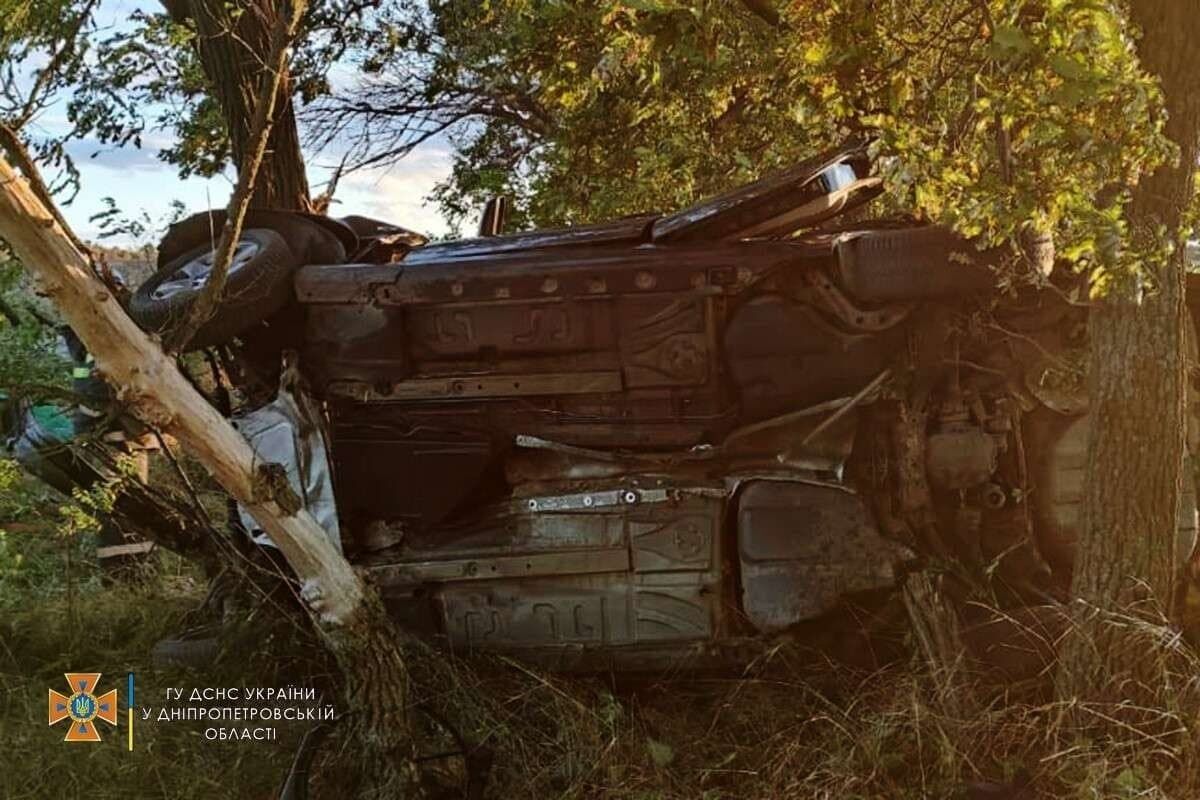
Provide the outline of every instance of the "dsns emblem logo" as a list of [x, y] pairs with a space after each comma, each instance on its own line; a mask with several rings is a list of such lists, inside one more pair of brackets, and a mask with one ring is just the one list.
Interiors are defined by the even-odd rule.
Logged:
[[48, 724], [52, 726], [66, 719], [70, 718], [70, 725], [64, 741], [90, 741], [97, 742], [101, 740], [95, 721], [99, 719], [115, 726], [117, 721], [117, 689], [98, 696], [94, 692], [102, 673], [66, 673], [66, 678], [71, 690], [69, 697], [50, 688]]

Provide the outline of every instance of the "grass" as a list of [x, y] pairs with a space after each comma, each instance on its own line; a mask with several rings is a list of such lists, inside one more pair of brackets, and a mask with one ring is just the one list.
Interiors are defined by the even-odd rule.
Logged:
[[159, 706], [167, 686], [192, 686], [230, 680], [241, 686], [249, 676], [228, 671], [225, 675], [197, 676], [181, 671], [155, 668], [150, 662], [150, 648], [157, 639], [172, 633], [196, 598], [189, 585], [167, 593], [121, 590], [87, 591], [73, 622], [62, 601], [46, 601], [8, 616], [0, 627], [0, 678], [0, 738], [4, 743], [6, 767], [0, 771], [0, 796], [7, 798], [126, 798], [152, 795], [166, 798], [271, 797], [288, 757], [281, 749], [254, 749], [234, 744], [204, 741], [197, 723], [135, 722], [138, 747], [133, 753], [125, 751], [125, 719], [115, 730], [101, 722], [101, 744], [62, 743], [63, 726], [46, 726], [46, 689], [65, 690], [63, 673], [70, 671], [102, 671], [102, 690], [121, 687], [128, 671], [137, 674], [139, 702]]
[[[487, 797], [617, 798], [623, 800], [750, 798], [965, 798], [968, 785], [979, 780], [1015, 786], [1008, 798], [1200, 798], [1197, 709], [1192, 691], [1200, 662], [1189, 649], [1179, 662], [1176, 685], [1149, 714], [1120, 704], [1079, 710], [1032, 693], [1019, 695], [962, 673], [938, 677], [913, 653], [882, 669], [864, 672], [824, 660], [794, 643], [784, 643], [738, 675], [674, 676], [633, 681], [546, 675], [502, 658], [452, 659], [435, 656], [414, 665], [416, 699], [487, 748], [493, 757]], [[187, 627], [206, 585], [187, 565], [169, 559], [137, 585], [103, 588], [92, 565], [88, 534], [62, 539], [46, 498], [1, 507], [0, 565], [0, 798], [273, 798], [307, 723], [282, 724], [275, 742], [214, 742], [203, 739], [204, 723], [137, 721], [137, 750], [126, 752], [124, 720], [117, 730], [102, 726], [102, 744], [63, 744], [63, 729], [44, 724], [46, 689], [61, 689], [66, 671], [101, 671], [109, 689], [130, 670], [137, 674], [139, 705], [162, 706], [167, 687], [314, 685], [332, 696], [335, 681], [328, 661], [303, 627], [277, 615], [257, 613], [224, 637], [222, 657], [202, 673], [158, 666], [149, 657], [154, 643]], [[343, 778], [327, 767], [315, 782], [314, 798], [345, 798]], [[451, 780], [462, 776], [452, 759], [430, 763]], [[335, 738], [318, 763], [335, 764], [340, 746]]]
[[98, 722], [103, 741], [98, 744], [63, 743], [65, 728], [46, 724], [47, 689], [65, 690], [65, 672], [102, 672], [100, 689], [123, 688], [127, 672], [136, 673], [138, 705], [162, 706], [167, 687], [282, 685], [307, 680], [300, 672], [319, 673], [319, 660], [308, 659], [301, 670], [287, 652], [303, 652], [302, 636], [286, 623], [261, 627], [231, 638], [222, 657], [204, 674], [156, 666], [150, 656], [155, 642], [183, 631], [207, 590], [203, 578], [192, 567], [166, 554], [139, 582], [105, 587], [96, 568], [94, 536], [86, 532], [64, 537], [57, 508], [62, 499], [43, 494], [34, 483], [21, 483], [0, 499], [0, 640], [0, 798], [127, 798], [153, 796], [166, 798], [273, 797], [303, 726], [280, 726], [280, 741], [267, 745], [204, 741], [202, 723], [135, 721], [136, 750], [127, 752], [125, 711], [122, 706], [117, 729]]

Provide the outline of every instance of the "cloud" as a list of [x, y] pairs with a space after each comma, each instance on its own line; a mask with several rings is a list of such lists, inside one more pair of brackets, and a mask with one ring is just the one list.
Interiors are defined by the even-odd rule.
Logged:
[[[81, 191], [75, 202], [63, 209], [69, 221], [84, 238], [95, 238], [100, 232], [87, 218], [104, 207], [103, 198], [112, 196], [123, 211], [134, 214], [144, 211], [154, 220], [165, 218], [171, 200], [181, 200], [189, 211], [224, 207], [233, 188], [229, 175], [207, 180], [195, 176], [181, 181], [174, 168], [156, 158], [157, 142], [148, 142], [145, 148], [105, 149], [92, 159], [98, 143], [86, 140], [73, 144], [70, 149], [81, 171]], [[333, 216], [361, 215], [380, 219], [431, 235], [444, 236], [450, 230], [435, 205], [426, 201], [436, 184], [449, 176], [453, 157], [447, 147], [420, 148], [392, 168], [352, 173], [341, 180], [331, 212]], [[328, 157], [308, 158], [308, 178], [314, 194], [321, 192], [332, 171]], [[141, 243], [112, 240], [111, 244], [129, 246]]]
[[155, 142], [144, 140], [142, 148], [130, 146], [118, 147], [102, 144], [93, 139], [83, 139], [68, 143], [66, 149], [69, 155], [81, 166], [85, 164], [120, 172], [137, 171], [154, 171], [165, 170], [174, 171], [174, 167], [167, 165], [157, 157], [159, 149]]
[[331, 214], [338, 216], [357, 214], [376, 218], [429, 234], [442, 235], [448, 232], [448, 226], [435, 205], [426, 200], [438, 183], [449, 176], [451, 168], [451, 155], [447, 150], [419, 149], [398, 164], [385, 170], [355, 172], [341, 180]]

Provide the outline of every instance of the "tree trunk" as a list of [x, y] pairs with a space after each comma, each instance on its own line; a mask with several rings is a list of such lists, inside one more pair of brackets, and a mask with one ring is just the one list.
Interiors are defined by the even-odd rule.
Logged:
[[321, 635], [342, 666], [351, 716], [349, 727], [355, 771], [361, 776], [358, 797], [390, 798], [419, 795], [407, 706], [408, 673], [400, 646], [406, 639], [387, 616], [375, 590], [362, 581], [312, 517], [273, 489], [271, 465], [261, 464], [242, 435], [203, 398], [156, 342], [133, 323], [26, 181], [0, 157], [0, 233], [95, 358], [98, 369], [114, 387], [123, 406], [156, 429], [172, 434], [234, 498], [246, 507], [279, 548], [301, 583], [301, 594]]
[[[282, 10], [274, 0], [175, 0], [164, 3], [173, 17], [188, 16], [195, 22], [200, 60], [228, 128], [233, 161], [240, 172], [251, 155], [251, 133], [257, 93], [277, 16]], [[294, 112], [291, 81], [285, 65], [276, 102], [276, 111], [264, 161], [255, 183], [252, 207], [308, 211], [310, 206], [309, 187]]]
[[[258, 192], [256, 186], [266, 159], [276, 120], [276, 108], [288, 69], [288, 51], [294, 44], [297, 31], [307, 7], [307, 0], [291, 0], [291, 7], [276, 17], [269, 39], [269, 49], [262, 66], [252, 108], [253, 113], [249, 133], [238, 169], [238, 179], [227, 209], [224, 223], [214, 251], [212, 270], [200, 294], [163, 343], [167, 352], [182, 352], [195, 334], [214, 314], [222, 299], [235, 247], [240, 238], [245, 215]], [[287, 122], [294, 128], [294, 119]]]
[[[1090, 435], [1084, 493], [1083, 523], [1072, 588], [1079, 614], [1075, 633], [1064, 642], [1059, 673], [1059, 695], [1065, 698], [1100, 700], [1126, 676], [1153, 686], [1161, 654], [1130, 638], [1129, 616], [1168, 610], [1176, 573], [1176, 538], [1185, 445], [1185, 284], [1186, 258], [1184, 216], [1193, 199], [1200, 130], [1200, 97], [1192, 84], [1200, 71], [1199, 27], [1195, 10], [1175, 0], [1141, 0], [1132, 4], [1133, 16], [1144, 33], [1137, 46], [1143, 66], [1160, 78], [1169, 117], [1165, 132], [1181, 148], [1179, 162], [1163, 166], [1136, 186], [1127, 214], [1130, 237], [1127, 247], [1141, 258], [1141, 276], [1117, 275], [1114, 289], [1094, 307], [1089, 319]], [[1169, 256], [1155, 257], [1168, 243], [1175, 248]]]

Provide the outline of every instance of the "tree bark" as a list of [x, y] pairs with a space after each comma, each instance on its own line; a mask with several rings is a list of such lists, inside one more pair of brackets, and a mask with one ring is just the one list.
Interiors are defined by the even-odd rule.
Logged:
[[271, 31], [270, 48], [255, 96], [252, 119], [245, 160], [238, 165], [238, 180], [228, 206], [224, 224], [216, 246], [212, 270], [201, 293], [184, 317], [163, 342], [168, 352], [181, 352], [193, 337], [198, 329], [210, 319], [221, 301], [235, 246], [239, 240], [246, 213], [256, 193], [255, 186], [267, 155], [267, 148], [275, 122], [275, 113], [283, 80], [288, 67], [287, 52], [292, 45], [301, 19], [307, 7], [307, 0], [291, 0], [291, 8], [278, 16]]
[[[1162, 166], [1136, 187], [1126, 214], [1130, 234], [1127, 246], [1142, 257], [1142, 275], [1117, 275], [1114, 288], [1092, 311], [1089, 318], [1090, 432], [1082, 527], [1072, 587], [1078, 614], [1074, 633], [1065, 640], [1060, 660], [1059, 694], [1066, 699], [1102, 700], [1128, 677], [1152, 687], [1160, 677], [1162, 653], [1130, 637], [1133, 619], [1169, 610], [1176, 573], [1177, 525], [1185, 454], [1185, 333], [1186, 212], [1192, 203], [1200, 133], [1200, 96], [1191, 84], [1200, 72], [1199, 25], [1194, 10], [1174, 0], [1141, 0], [1132, 4], [1133, 17], [1144, 33], [1137, 46], [1143, 67], [1160, 78], [1169, 117], [1165, 132], [1181, 149], [1178, 162]], [[1168, 257], [1154, 258], [1167, 243], [1175, 248]]]
[[[258, 90], [277, 17], [289, 12], [275, 0], [173, 0], [164, 4], [173, 17], [189, 17], [196, 25], [198, 55], [228, 128], [232, 158], [240, 173], [252, 156], [253, 148], [252, 128]], [[276, 104], [277, 110], [264, 161], [254, 185], [251, 207], [307, 211], [310, 207], [310, 195], [292, 100], [292, 84], [286, 65], [281, 75]]]
[[311, 516], [274, 490], [269, 465], [260, 464], [246, 440], [202, 397], [158, 344], [133, 323], [26, 181], [0, 157], [0, 233], [95, 358], [98, 369], [115, 388], [124, 407], [155, 428], [173, 435], [235, 499], [246, 507], [279, 548], [301, 583], [301, 594], [325, 642], [342, 666], [351, 716], [349, 727], [355, 771], [360, 777], [358, 797], [389, 798], [420, 795], [408, 718], [407, 695], [408, 673], [401, 648], [406, 638], [387, 616], [374, 588], [363, 583]]

